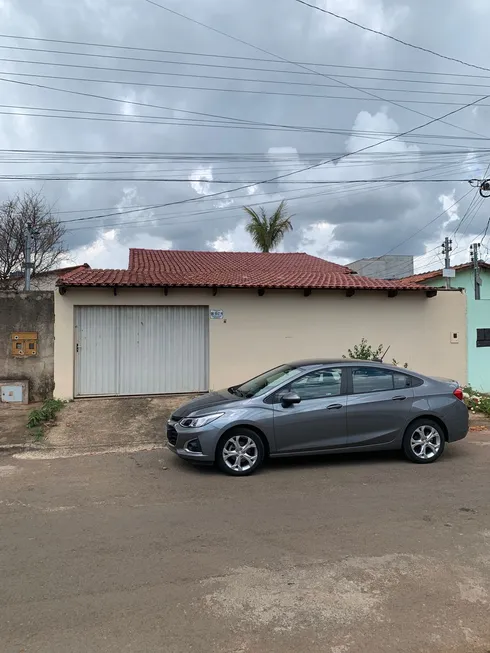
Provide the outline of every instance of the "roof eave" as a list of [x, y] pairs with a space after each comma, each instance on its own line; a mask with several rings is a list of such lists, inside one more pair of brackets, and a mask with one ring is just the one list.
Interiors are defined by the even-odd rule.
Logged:
[[[357, 286], [345, 284], [339, 285], [335, 285], [317, 286], [313, 284], [306, 285], [263, 285], [255, 284], [251, 285], [239, 284], [222, 284], [208, 283], [204, 284], [146, 283], [110, 282], [96, 283], [71, 283], [69, 281], [56, 284], [60, 287], [69, 288], [112, 288], [116, 286], [122, 288], [209, 288], [265, 290], [342, 290], [369, 291], [412, 291], [417, 292], [437, 290], [438, 291], [447, 291], [448, 289], [437, 287], [417, 285], [417, 284], [405, 287], [401, 286]], [[454, 288], [448, 290], [459, 290]]]

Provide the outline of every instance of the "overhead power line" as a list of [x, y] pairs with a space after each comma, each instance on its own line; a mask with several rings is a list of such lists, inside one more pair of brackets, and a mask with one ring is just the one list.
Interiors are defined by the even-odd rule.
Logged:
[[[56, 119], [84, 120], [114, 123], [135, 124], [147, 124], [185, 126], [215, 129], [228, 129], [291, 132], [310, 133], [323, 133], [352, 136], [368, 139], [375, 139], [381, 136], [394, 134], [394, 132], [372, 132], [347, 129], [332, 129], [325, 127], [308, 127], [300, 125], [285, 125], [269, 123], [244, 124], [211, 119], [183, 118], [170, 118], [155, 116], [145, 116], [145, 114], [132, 114], [128, 116], [119, 113], [98, 111], [85, 111], [78, 109], [60, 109], [56, 107], [34, 107], [7, 105], [0, 105], [5, 108], [21, 108], [30, 111], [52, 111], [52, 114], [32, 113], [13, 111], [0, 111], [1, 115], [15, 115]], [[451, 135], [423, 134], [424, 138], [437, 139], [464, 140], [468, 142], [468, 138]], [[410, 137], [409, 143], [427, 145], [431, 144], [426, 141], [414, 140]], [[490, 138], [475, 136], [469, 140], [489, 141]], [[440, 143], [439, 145], [445, 147], [458, 147], [466, 150], [465, 146], [460, 146]], [[54, 87], [42, 86], [45, 88], [63, 91]], [[473, 148], [468, 152], [479, 151]], [[16, 80], [5, 80], [15, 82]]]
[[[237, 182], [237, 179], [209, 179], [205, 177], [189, 178], [163, 177], [133, 177], [129, 176], [121, 177], [109, 177], [90, 175], [83, 175], [76, 173], [59, 175], [40, 174], [12, 175], [0, 175], [0, 181], [22, 181], [27, 180], [60, 181], [131, 181], [164, 183], [168, 182], [183, 183], [231, 184]], [[289, 184], [307, 184], [324, 185], [374, 183], [445, 183], [470, 182], [469, 178], [463, 178], [411, 179], [400, 180], [396, 182], [390, 181], [389, 178], [373, 179], [337, 180], [316, 180], [288, 181]], [[274, 183], [273, 180], [258, 180], [247, 181], [246, 185], [253, 186], [269, 183]], [[296, 171], [287, 174], [298, 174]]]
[[[382, 101], [386, 103], [390, 103], [428, 118], [428, 114], [403, 106], [399, 103], [441, 106], [464, 106], [464, 102], [456, 102], [441, 100], [423, 100], [417, 99], [372, 97], [364, 98], [350, 96], [328, 95], [309, 93], [292, 93], [284, 91], [277, 91], [239, 88], [211, 87], [140, 82], [125, 80], [86, 78], [5, 71], [0, 71], [0, 75], [11, 75], [17, 77], [39, 78], [75, 82], [86, 82], [100, 84], [106, 84], [130, 86], [141, 86], [147, 88], [164, 88], [210, 92], [215, 92], [294, 97], [302, 99], [311, 98], [326, 100], [357, 101], [362, 99], [373, 102]], [[431, 91], [407, 91], [411, 94], [416, 93], [442, 95], [458, 95], [466, 97], [477, 97], [476, 93], [438, 93]], [[483, 136], [479, 133], [442, 120], [441, 122], [472, 135]], [[243, 119], [224, 117], [223, 120], [254, 124], [254, 121]], [[127, 100], [116, 100], [122, 103], [142, 105], [142, 103], [134, 103]], [[362, 93], [367, 93], [362, 86], [352, 89]], [[1, 78], [1, 81], [21, 83], [21, 81]], [[405, 91], [401, 89], [381, 89], [388, 92]], [[185, 111], [181, 109], [164, 107], [172, 111]], [[488, 103], [482, 103], [481, 106], [490, 106]], [[31, 84], [43, 88], [40, 84]], [[155, 105], [147, 104], [146, 106], [155, 107]], [[92, 93], [90, 97], [98, 97]], [[194, 112], [186, 111], [189, 113], [200, 113]], [[52, 89], [61, 91], [62, 89]], [[66, 88], [64, 92], [69, 92]]]
[[[118, 68], [111, 66], [96, 66], [84, 64], [76, 64], [57, 61], [49, 62], [7, 58], [0, 58], [0, 61], [8, 63], [17, 63], [38, 66], [50, 66], [68, 68], [73, 68], [116, 73], [123, 73], [181, 77], [238, 82], [277, 84], [284, 84], [290, 86], [302, 86], [322, 88], [339, 88], [339, 83], [336, 78], [368, 79], [387, 82], [391, 81], [399, 83], [439, 85], [448, 86], [465, 86], [477, 88], [489, 88], [489, 84], [482, 84], [411, 79], [331, 74], [330, 77], [334, 78], [336, 84], [320, 84], [309, 81], [283, 80], [274, 79], [234, 77], [218, 75], [209, 75], [158, 70]], [[296, 71], [276, 71], [268, 69], [245, 67], [231, 67], [223, 65], [207, 64], [200, 62], [183, 62], [161, 61], [165, 64], [191, 66], [211, 66], [223, 68], [229, 71], [240, 70], [259, 72], [273, 72], [283, 74], [324, 75], [318, 72]], [[400, 92], [421, 93], [435, 95], [476, 95], [454, 91], [435, 91], [420, 89], [365, 87], [355, 86], [356, 90], [373, 90], [389, 92]], [[110, 83], [135, 83], [131, 81], [116, 81]], [[0, 74], [17, 74], [17, 72], [11, 71]], [[91, 77], [89, 81], [94, 81]], [[102, 82], [106, 80], [97, 80]]]
[[[406, 238], [383, 254], [372, 261], [368, 263], [368, 267], [378, 261], [385, 256], [389, 255], [397, 249], [405, 244], [411, 240], [417, 235], [424, 231], [442, 217], [455, 207], [472, 192], [471, 188], [470, 191], [468, 191], [456, 200], [448, 207], [438, 214], [432, 219], [417, 230], [410, 236]], [[368, 268], [364, 268], [365, 271]]]
[[[62, 89], [55, 87], [30, 82], [1, 78], [0, 76], [0, 81], [26, 86], [42, 88], [52, 90], [58, 92], [93, 98], [101, 99], [113, 102], [161, 109], [214, 117], [222, 117], [215, 114], [210, 114], [181, 109], [173, 109], [164, 106], [119, 99], [117, 98], [67, 89]], [[418, 130], [440, 121], [444, 118], [453, 115], [466, 108], [473, 106], [486, 99], [490, 96], [485, 96], [449, 112], [443, 116], [432, 119], [428, 122], [379, 142], [351, 153], [347, 153], [340, 158], [342, 158], [356, 154], [399, 138], [402, 138], [411, 134]], [[223, 117], [226, 120], [233, 120], [249, 124], [257, 124], [252, 121]], [[257, 123], [263, 125], [269, 125], [268, 123]], [[336, 162], [337, 158], [331, 160]], [[276, 125], [270, 124], [272, 126]]]
[[[348, 184], [343, 188], [338, 185], [321, 192], [305, 195], [297, 195], [294, 199], [305, 199], [318, 196], [334, 195], [338, 197], [343, 194], [347, 194], [351, 197], [360, 192], [366, 193], [383, 188], [387, 189], [391, 185], [387, 183], [383, 185], [372, 184], [374, 185], [364, 184], [358, 185], [353, 188]], [[240, 195], [228, 198], [233, 200], [245, 198], [248, 200], [247, 204], [252, 206], [263, 204], [277, 203], [278, 200], [266, 201], [257, 202], [257, 199], [262, 195], [270, 195], [270, 193], [255, 193], [252, 198], [249, 194], [240, 196]], [[105, 215], [90, 216], [73, 218], [62, 222], [66, 223], [90, 221], [120, 214], [113, 212]], [[230, 210], [235, 210], [239, 207], [235, 206], [219, 207], [215, 207], [208, 211], [194, 213], [192, 214], [211, 213], [215, 214]], [[155, 216], [148, 220], [133, 220], [129, 222], [120, 222], [111, 226], [121, 226], [135, 223], [136, 221], [138, 225], [155, 221]], [[291, 190], [285, 190], [281, 189], [280, 195], [283, 197], [288, 194], [304, 190], [312, 190], [315, 186], [305, 186], [307, 187]], [[441, 166], [437, 166], [422, 170], [414, 174], [422, 175], [428, 172], [432, 172]], [[201, 202], [210, 201], [214, 201], [214, 194], [201, 196]], [[390, 180], [399, 180], [404, 174], [395, 174], [390, 177]], [[462, 164], [449, 166], [453, 169], [458, 169]], [[176, 203], [171, 203], [157, 208], [167, 206], [172, 206]], [[156, 208], [154, 207], [143, 207], [143, 210]], [[133, 211], [126, 212], [141, 212], [134, 207]], [[188, 214], [178, 214], [181, 217]], [[255, 201], [250, 204], [251, 199]], [[168, 217], [164, 214], [164, 218]]]
[[[464, 109], [475, 105], [487, 99], [490, 96], [485, 96], [468, 104], [453, 110], [441, 116], [431, 119], [427, 122], [386, 139], [359, 149], [325, 161], [313, 164], [292, 172], [288, 172], [268, 179], [263, 180], [259, 183], [269, 183], [290, 177], [296, 174], [318, 168], [329, 163], [333, 163], [346, 158], [369, 150], [396, 139], [397, 138], [402, 138], [434, 123], [442, 121], [448, 117], [455, 114]], [[2, 78], [4, 81], [29, 86], [33, 86], [41, 88], [48, 88], [55, 91], [90, 97], [95, 97], [121, 103], [123, 100], [65, 89], [61, 89], [17, 80], [6, 80]], [[215, 197], [240, 191], [256, 185], [255, 183], [249, 183], [230, 189], [214, 193], [210, 195]], [[187, 202], [198, 201], [201, 197], [193, 197], [185, 200], [181, 200], [172, 204], [182, 204]], [[137, 104], [143, 106], [152, 106], [144, 103], [129, 102], [132, 104]], [[153, 108], [157, 108], [168, 110], [168, 107], [157, 106], [153, 105]], [[187, 113], [197, 114], [198, 112], [184, 111]], [[257, 49], [260, 49], [247, 43], [246, 44]], [[271, 56], [275, 56], [266, 51], [264, 51]], [[222, 118], [222, 116], [213, 116]]]
[[[54, 214], [63, 214], [88, 213], [114, 211], [114, 206], [109, 207], [103, 207], [65, 211], [53, 211]], [[101, 216], [93, 216], [81, 217], [64, 220], [64, 222], [74, 222], [90, 220], [106, 217], [107, 213]], [[304, 190], [310, 190], [314, 188], [313, 186], [305, 186], [304, 188], [285, 190], [281, 189], [281, 197], [287, 194]], [[335, 192], [330, 189], [313, 195], [304, 195], [296, 196], [300, 199], [312, 196], [330, 194], [333, 192], [338, 196], [339, 192], [336, 188]], [[140, 205], [131, 207], [133, 212], [142, 212], [154, 208], [153, 206]], [[250, 201], [251, 197], [249, 193], [241, 195], [235, 195], [231, 198], [233, 201], [243, 199]], [[270, 197], [270, 190], [263, 193], [254, 193], [253, 198], [255, 200], [262, 196]], [[348, 187], [348, 191], [349, 197], [357, 193], [360, 189]], [[214, 201], [214, 197], [202, 196], [200, 200], [202, 202]], [[381, 185], [373, 185], [368, 188], [367, 192], [381, 189]], [[428, 168], [415, 174], [422, 174], [439, 168], [439, 165], [434, 168]], [[224, 210], [220, 207], [216, 207], [207, 212], [215, 213]], [[451, 164], [447, 170], [452, 169], [456, 171], [462, 164], [457, 165]], [[393, 187], [391, 184], [385, 184], [384, 188]], [[277, 202], [273, 200], [270, 202], [258, 202], [265, 204]], [[226, 207], [231, 209], [238, 208], [236, 204], [234, 206]], [[119, 213], [113, 213], [108, 214], [112, 216]], [[402, 175], [394, 175], [399, 178]]]
[[[358, 101], [362, 99], [373, 102], [380, 101], [391, 104], [425, 117], [429, 117], [429, 115], [402, 105], [399, 103], [444, 106], [464, 106], [464, 102], [453, 102], [442, 100], [428, 100], [397, 98], [389, 98], [378, 96], [367, 91], [365, 87], [355, 87], [338, 81], [352, 90], [374, 96], [366, 98], [349, 96], [329, 95], [310, 93], [294, 93], [283, 91], [220, 87], [212, 87], [141, 82], [129, 80], [101, 79], [86, 77], [74, 77], [33, 73], [27, 73], [7, 71], [0, 71], [0, 75], [11, 75], [17, 77], [37, 78], [63, 81], [130, 86], [141, 86], [147, 88], [165, 88], [211, 92], [235, 93], [257, 95], [266, 95], [301, 98], [311, 98], [331, 100]], [[457, 95], [465, 97], [477, 97], [477, 93], [451, 93], [420, 90], [390, 89], [379, 89], [386, 92], [402, 92], [440, 95]], [[441, 122], [459, 130], [482, 137], [482, 134], [442, 120]], [[224, 120], [255, 124], [254, 121], [243, 119], [223, 117]], [[175, 108], [162, 107], [172, 111], [182, 111], [188, 113], [198, 113]], [[256, 82], [262, 80], [236, 80], [229, 78], [223, 78], [233, 82], [245, 81]], [[3, 81], [20, 83], [19, 81], [0, 78]], [[142, 105], [124, 100], [118, 100], [123, 103]], [[146, 106], [155, 107], [155, 105], [146, 104]], [[480, 106], [490, 106], [484, 103]], [[91, 94], [93, 98], [98, 96]]]
[[[376, 29], [370, 28], [346, 17], [338, 14], [331, 11], [310, 3], [305, 0], [295, 0], [296, 2], [341, 20], [363, 30], [386, 38], [410, 48], [418, 50], [452, 62], [458, 63], [473, 68], [485, 71], [490, 72], [490, 68], [471, 63], [458, 58], [448, 56], [431, 49], [408, 42]], [[145, 0], [149, 2], [152, 0]]]
[[[321, 72], [315, 70], [302, 64], [295, 64], [288, 59], [254, 44], [223, 31], [172, 9], [153, 0], [144, 0], [144, 1], [161, 9], [212, 31], [225, 37], [254, 49], [291, 65], [293, 65], [336, 82], [340, 85], [359, 92], [383, 102], [387, 102], [393, 105], [421, 116], [432, 119], [432, 115], [424, 113], [399, 103], [398, 100], [385, 98], [370, 91], [364, 90], [348, 83]], [[482, 135], [478, 133], [459, 126], [445, 120], [444, 116], [438, 120], [456, 129], [475, 135]], [[415, 103], [411, 99], [410, 103]]]
[[[92, 43], [9, 35], [0, 35], [0, 38], [23, 39], [34, 41], [44, 41], [100, 48], [127, 50], [159, 53], [193, 57], [199, 57], [200, 61], [188, 62], [116, 55], [98, 53], [50, 49], [46, 48], [33, 48], [5, 45], [0, 45], [0, 49], [55, 54], [61, 54], [75, 56], [134, 61], [150, 63], [162, 63], [166, 64], [200, 66], [244, 70], [249, 70], [301, 75], [309, 75], [315, 73], [300, 71], [232, 66], [221, 64], [209, 64], [202, 62], [203, 58], [213, 58], [279, 64], [285, 63], [275, 59], [245, 56], [236, 56], [225, 54], [154, 49], [108, 44]], [[447, 72], [366, 66], [358, 66], [345, 64], [291, 60], [291, 65], [301, 64], [307, 66], [312, 66], [376, 72], [383, 72], [422, 75], [482, 79], [490, 79], [490, 76]], [[331, 73], [336, 77], [349, 77], [367, 79], [390, 79], [361, 76], [354, 76]], [[417, 80], [398, 80], [402, 81], [418, 81], [422, 83], [437, 83], [437, 82]]]

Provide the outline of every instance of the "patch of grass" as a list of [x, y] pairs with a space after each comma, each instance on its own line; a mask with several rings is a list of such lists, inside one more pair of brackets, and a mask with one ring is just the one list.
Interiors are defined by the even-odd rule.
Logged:
[[473, 390], [470, 386], [464, 387], [464, 398], [465, 402], [468, 407], [473, 413], [478, 412], [482, 413], [490, 417], [490, 395]]
[[27, 425], [30, 432], [35, 441], [40, 441], [44, 436], [44, 427], [46, 423], [54, 420], [58, 412], [64, 407], [65, 403], [64, 401], [53, 399], [49, 399], [44, 402], [41, 408], [32, 410], [29, 415]]
[[40, 442], [44, 437], [44, 431], [42, 426], [36, 426], [38, 427], [33, 427], [29, 430], [34, 442]]

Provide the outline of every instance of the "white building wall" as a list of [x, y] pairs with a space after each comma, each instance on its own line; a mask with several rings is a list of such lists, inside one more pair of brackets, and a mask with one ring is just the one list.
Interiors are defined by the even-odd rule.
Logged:
[[359, 291], [352, 297], [347, 297], [343, 291], [314, 291], [308, 298], [300, 291], [268, 291], [260, 298], [255, 290], [223, 289], [214, 297], [210, 289], [170, 289], [166, 297], [162, 289], [119, 289], [116, 296], [111, 288], [67, 289], [65, 296], [55, 292], [55, 397], [72, 399], [74, 391], [74, 307], [82, 305], [202, 305], [223, 311], [223, 319], [210, 319], [209, 340], [210, 389], [215, 389], [238, 383], [282, 362], [311, 357], [340, 357], [364, 337], [373, 345], [391, 346], [386, 360], [395, 359], [420, 373], [453, 378], [464, 384], [467, 376], [466, 335], [466, 296], [459, 292], [441, 292], [434, 298], [427, 298], [424, 292], [400, 292], [396, 298], [388, 298], [386, 292]]

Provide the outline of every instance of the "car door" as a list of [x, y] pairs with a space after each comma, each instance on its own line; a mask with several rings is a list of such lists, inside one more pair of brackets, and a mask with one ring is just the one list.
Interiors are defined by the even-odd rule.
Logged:
[[413, 404], [414, 392], [412, 388], [412, 379], [408, 374], [381, 367], [360, 366], [356, 367], [352, 366], [349, 371], [347, 406], [347, 446], [379, 445], [389, 443], [402, 436], [410, 417]]
[[[347, 399], [345, 369], [336, 367], [311, 371], [283, 387], [274, 398], [274, 430], [277, 453], [306, 452], [346, 446], [346, 405]], [[281, 404], [280, 397], [287, 392], [294, 392], [301, 398], [300, 403], [286, 407]]]

